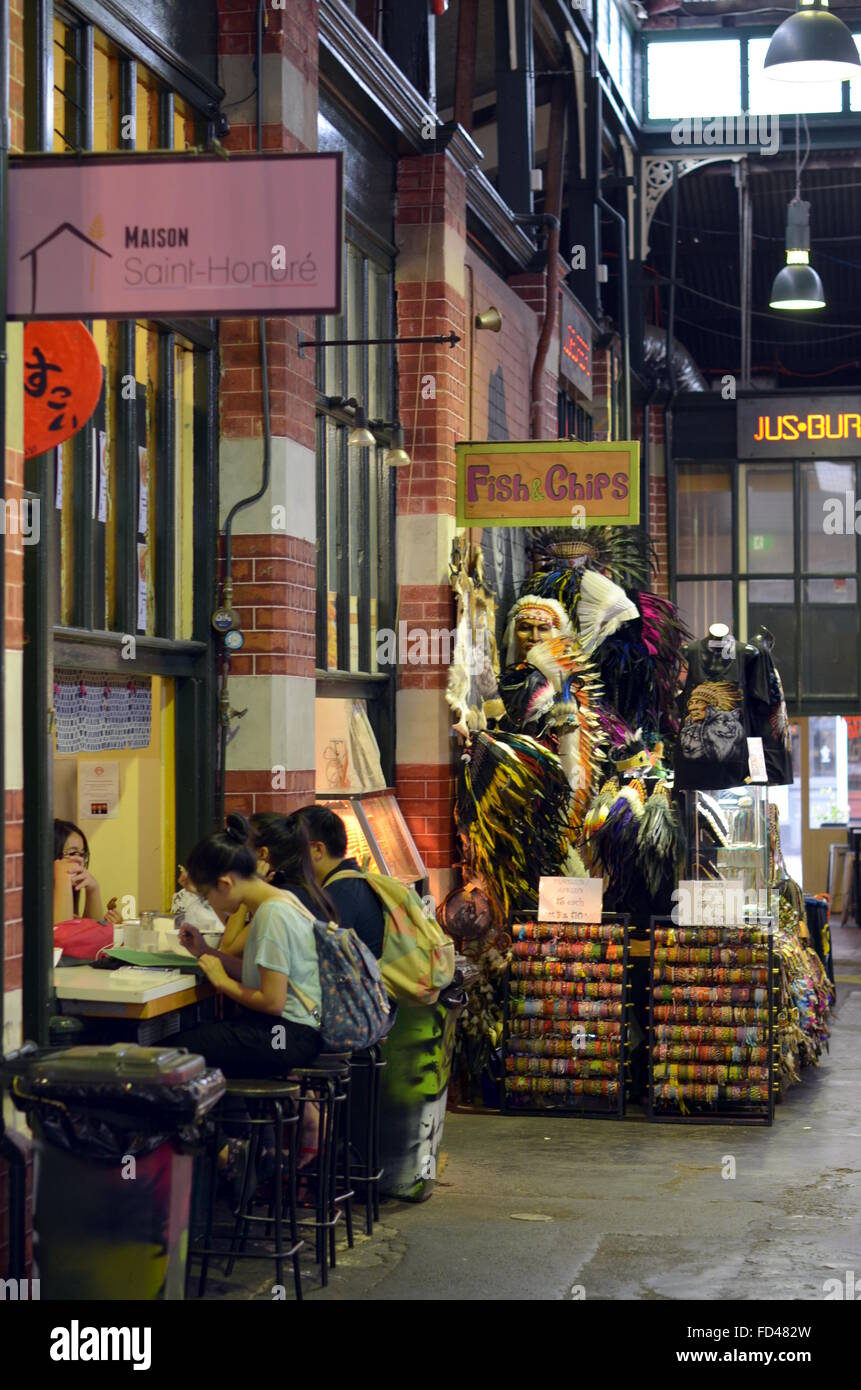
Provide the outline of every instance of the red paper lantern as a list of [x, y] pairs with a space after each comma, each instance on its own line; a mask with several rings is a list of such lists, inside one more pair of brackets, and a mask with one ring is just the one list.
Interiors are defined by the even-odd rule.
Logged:
[[58, 445], [78, 432], [92, 416], [100, 398], [102, 386], [102, 368], [96, 343], [83, 323], [72, 321], [26, 322], [24, 332], [24, 454], [28, 459]]
[[439, 17], [443, 15], [447, 12], [449, 5], [449, 0], [432, 0], [432, 12], [435, 16]]

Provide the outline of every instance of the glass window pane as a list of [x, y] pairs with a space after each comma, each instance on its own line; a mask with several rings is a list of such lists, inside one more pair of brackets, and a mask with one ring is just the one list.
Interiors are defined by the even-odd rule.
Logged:
[[733, 629], [733, 597], [731, 580], [712, 580], [693, 582], [679, 582], [677, 586], [677, 603], [682, 619], [697, 638], [705, 635], [711, 622], [723, 622]]
[[861, 823], [861, 731], [856, 723], [847, 727], [848, 751], [848, 786], [849, 818], [852, 823]]
[[[861, 77], [855, 77], [850, 82], [850, 108], [853, 112], [861, 110]], [[856, 47], [861, 55], [861, 35], [855, 35], [854, 40]]]
[[671, 120], [686, 116], [708, 117], [741, 114], [740, 55], [739, 40], [688, 40], [676, 42], [652, 42], [647, 44], [648, 116], [652, 120]]
[[771, 37], [750, 38], [748, 43], [749, 113], [771, 115], [825, 112], [833, 113], [842, 111], [842, 84], [838, 81], [821, 83], [779, 81], [767, 76], [764, 69], [764, 61]]
[[360, 668], [359, 623], [360, 597], [362, 590], [362, 568], [365, 556], [361, 542], [362, 512], [362, 456], [365, 451], [357, 448], [348, 448], [349, 490], [350, 503], [349, 510], [349, 567], [350, 583], [349, 606], [349, 669], [357, 672]]
[[375, 674], [378, 670], [376, 657], [377, 649], [377, 635], [379, 616], [379, 569], [380, 559], [379, 526], [379, 479], [385, 472], [382, 449], [377, 449], [371, 456], [371, 473], [369, 493], [368, 542], [370, 558], [370, 671]]
[[339, 464], [343, 434], [333, 420], [327, 420], [325, 433], [327, 493], [327, 566], [328, 582], [327, 605], [327, 665], [329, 669], [338, 669], [338, 537], [343, 535], [339, 503]]
[[794, 569], [794, 519], [793, 470], [791, 465], [775, 467], [751, 467], [747, 474], [747, 568], [750, 573], [792, 573]]
[[729, 466], [705, 464], [701, 465], [680, 465], [678, 471], [677, 512], [677, 569], [679, 574], [702, 573], [730, 573], [732, 568], [732, 480]]
[[627, 25], [622, 24], [622, 49], [620, 83], [622, 92], [629, 106], [633, 106], [633, 46], [631, 32]]
[[824, 696], [857, 697], [857, 582], [855, 578], [836, 577], [803, 581], [802, 626], [802, 688], [805, 695]]
[[69, 108], [65, 93], [69, 90], [68, 83], [74, 80], [74, 69], [67, 55], [67, 50], [71, 50], [71, 38], [67, 29], [60, 19], [55, 18], [53, 22], [53, 44], [54, 80], [53, 103], [53, 153], [62, 154], [69, 150], [73, 140], [73, 133], [67, 129]]
[[175, 619], [177, 635], [184, 639], [191, 639], [193, 632], [194, 472], [194, 352], [177, 343], [174, 356], [175, 384], [175, 434], [176, 538], [174, 560], [176, 607]]
[[[353, 245], [347, 245], [347, 338], [360, 339], [366, 337], [365, 322], [364, 268], [362, 255]], [[348, 357], [346, 395], [357, 399], [362, 406], [366, 406], [364, 372], [364, 349], [360, 346], [348, 348]]]
[[767, 628], [774, 638], [774, 658], [779, 670], [786, 695], [794, 697], [796, 693], [795, 648], [796, 631], [795, 588], [794, 579], [781, 580], [752, 580], [742, 587], [742, 593], [747, 589], [747, 637], [752, 638], [761, 626]]
[[[854, 462], [844, 463], [818, 461], [802, 464], [802, 485], [801, 490], [802, 512], [802, 570], [829, 573], [853, 573], [856, 569], [856, 538], [854, 528], [854, 499], [856, 491], [856, 466]], [[827, 517], [835, 514], [834, 501], [840, 505], [836, 513], [844, 522], [844, 529], [838, 534], [826, 534], [825, 523]], [[849, 533], [845, 535], [845, 504], [847, 494], [851, 494]]]
[[845, 720], [832, 716], [810, 718], [808, 727], [809, 743], [808, 783], [809, 787], [809, 823], [811, 829], [818, 829], [825, 825], [844, 825], [848, 822], [849, 799], [848, 772], [848, 740]]
[[[382, 344], [369, 349], [369, 372], [368, 409], [369, 417], [384, 420], [390, 419], [390, 388], [392, 373], [392, 350], [390, 345]], [[368, 262], [368, 313], [369, 337], [392, 337], [392, 328], [389, 313], [389, 289], [391, 276], [387, 268]]]

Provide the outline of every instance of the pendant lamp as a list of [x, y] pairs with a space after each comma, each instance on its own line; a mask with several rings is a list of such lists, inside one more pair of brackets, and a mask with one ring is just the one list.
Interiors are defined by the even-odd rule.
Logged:
[[799, 166], [799, 119], [796, 115], [796, 181], [795, 194], [788, 207], [786, 233], [786, 264], [775, 276], [768, 305], [774, 309], [801, 311], [824, 308], [826, 304], [824, 291], [820, 277], [809, 263], [810, 234], [809, 203], [802, 200], [800, 194], [801, 170]]
[[828, 0], [799, 0], [799, 9], [781, 24], [773, 35], [764, 59], [764, 72], [768, 77], [789, 82], [813, 82], [844, 81], [861, 74], [861, 60], [852, 35], [846, 25], [828, 9]]

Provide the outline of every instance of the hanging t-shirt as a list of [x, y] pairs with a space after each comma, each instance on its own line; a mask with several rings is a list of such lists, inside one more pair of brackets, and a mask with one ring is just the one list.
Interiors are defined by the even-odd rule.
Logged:
[[783, 686], [769, 647], [759, 637], [753, 637], [752, 642], [760, 654], [748, 669], [748, 693], [751, 709], [751, 732], [762, 739], [768, 781], [768, 785], [790, 785], [794, 781], [790, 731]]
[[676, 789], [717, 790], [742, 785], [749, 773], [748, 746], [749, 721], [745, 672], [747, 656], [745, 646], [733, 639], [723, 642], [706, 639], [689, 644], [687, 652], [688, 674], [682, 697], [682, 723], [676, 748], [674, 771]]

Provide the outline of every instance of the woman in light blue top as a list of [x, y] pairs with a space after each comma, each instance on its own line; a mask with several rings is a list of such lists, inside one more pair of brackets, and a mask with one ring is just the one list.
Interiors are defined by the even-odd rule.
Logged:
[[196, 928], [181, 927], [180, 942], [199, 959], [203, 971], [215, 988], [239, 1005], [237, 1019], [203, 1024], [178, 1035], [176, 1044], [203, 1055], [211, 1066], [219, 1067], [227, 1077], [280, 1076], [313, 1061], [323, 1045], [319, 1029], [321, 989], [312, 922], [294, 898], [256, 875], [256, 854], [249, 844], [249, 824], [241, 815], [230, 814], [224, 831], [206, 837], [189, 854], [186, 870], [188, 885], [224, 919], [243, 904], [253, 916], [241, 959], [208, 948]]

